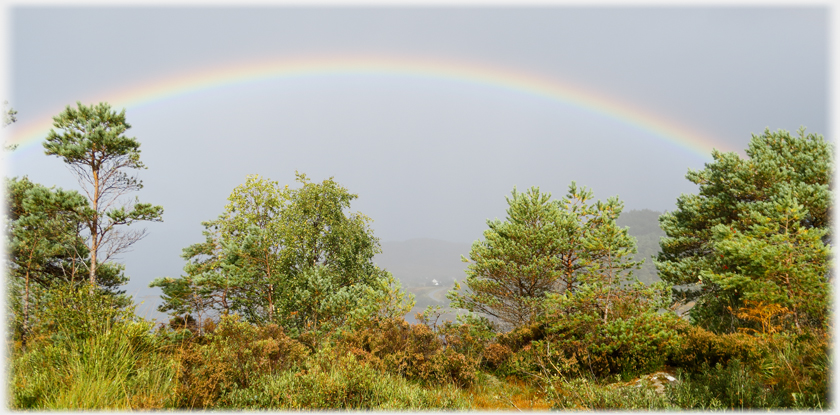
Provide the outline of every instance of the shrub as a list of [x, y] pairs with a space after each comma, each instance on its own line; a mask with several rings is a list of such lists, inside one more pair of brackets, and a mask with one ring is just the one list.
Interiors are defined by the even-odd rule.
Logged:
[[454, 342], [463, 345], [464, 339], [459, 339], [452, 335], [449, 340], [453, 345], [449, 347], [427, 326], [420, 324], [410, 325], [402, 319], [394, 318], [374, 320], [368, 327], [354, 331], [345, 333], [339, 343], [339, 349], [349, 351], [363, 362], [378, 370], [384, 371], [403, 376], [408, 379], [419, 380], [429, 384], [443, 384], [450, 383], [461, 386], [466, 386], [473, 382], [479, 361], [477, 357], [468, 356], [456, 350]]
[[491, 343], [486, 346], [482, 354], [484, 360], [490, 368], [495, 369], [499, 367], [507, 361], [513, 353], [511, 349], [507, 346], [496, 343]]
[[689, 326], [681, 329], [680, 341], [683, 346], [669, 356], [668, 363], [676, 367], [680, 367], [691, 372], [701, 371], [708, 367], [714, 367], [720, 364], [726, 364], [735, 359], [745, 362], [758, 362], [766, 353], [766, 348], [753, 336], [742, 333], [717, 334], [696, 326]]
[[351, 353], [341, 354], [328, 347], [308, 359], [300, 371], [290, 370], [274, 375], [265, 375], [246, 389], [233, 390], [221, 399], [219, 408], [256, 409], [362, 409], [395, 410], [464, 409], [469, 407], [468, 401], [459, 395], [457, 391], [448, 387], [437, 389], [425, 389], [397, 376], [376, 370], [369, 364], [360, 361]]
[[783, 403], [771, 388], [766, 387], [762, 382], [759, 374], [736, 358], [726, 364], [719, 363], [713, 367], [704, 362], [699, 372], [683, 375], [677, 385], [668, 389], [666, 393], [669, 399], [676, 405], [685, 409], [735, 409], [780, 408]]
[[619, 383], [605, 384], [583, 377], [573, 378], [553, 377], [548, 383], [549, 397], [552, 403], [552, 409], [603, 410], [670, 410], [675, 409], [664, 396], [657, 393], [653, 388], [642, 385], [636, 385]]
[[533, 379], [539, 381], [544, 378], [568, 376], [578, 376], [580, 367], [576, 354], [570, 355], [564, 350], [555, 346], [548, 340], [537, 340], [522, 348], [511, 356], [500, 369], [500, 372]]
[[179, 406], [188, 408], [213, 406], [218, 398], [225, 392], [239, 388], [248, 388], [253, 380], [265, 375], [277, 373], [290, 368], [304, 359], [308, 352], [305, 346], [285, 335], [281, 328], [273, 324], [261, 327], [239, 321], [239, 316], [224, 316], [212, 334], [208, 334], [203, 341], [190, 342], [176, 349], [176, 355], [180, 363], [178, 374], [179, 385], [178, 390]]
[[524, 326], [503, 334], [499, 334], [497, 337], [497, 342], [501, 345], [509, 347], [513, 351], [515, 352], [530, 344], [533, 340], [541, 340], [545, 338], [546, 333], [544, 324], [539, 324], [535, 323], [530, 325]]
[[686, 324], [673, 313], [660, 313], [651, 310], [645, 311], [638, 310], [635, 314], [627, 313], [605, 321], [586, 313], [572, 313], [550, 317], [547, 330], [549, 334], [545, 340], [554, 348], [561, 351], [564, 358], [576, 358], [578, 365], [577, 370], [601, 378], [616, 374], [627, 376], [656, 370], [665, 364], [667, 356], [674, 354], [681, 348], [677, 330]]
[[701, 328], [692, 326], [687, 329], [682, 339], [684, 348], [670, 357], [669, 363], [684, 370], [689, 383], [677, 392], [681, 407], [705, 409], [715, 398], [721, 407], [731, 408], [772, 406], [777, 407], [810, 408], [825, 406], [828, 398], [828, 376], [830, 364], [829, 340], [827, 334], [818, 331], [798, 336], [786, 333], [750, 335], [743, 333], [715, 334]]
[[770, 352], [760, 361], [760, 370], [765, 383], [771, 386], [786, 407], [803, 408], [823, 407], [828, 401], [829, 386], [828, 377], [831, 372], [831, 357], [829, 337], [825, 332], [815, 332], [800, 336], [793, 336], [782, 333], [771, 336], [767, 336], [764, 340]]

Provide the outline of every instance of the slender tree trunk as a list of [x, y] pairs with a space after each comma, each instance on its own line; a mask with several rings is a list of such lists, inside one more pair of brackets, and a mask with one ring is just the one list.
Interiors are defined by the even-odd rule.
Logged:
[[273, 284], [268, 284], [268, 289], [269, 311], [269, 322], [273, 322], [274, 307], [273, 300]]
[[93, 198], [92, 202], [94, 215], [90, 223], [91, 240], [91, 252], [90, 275], [89, 275], [91, 290], [95, 287], [96, 283], [97, 254], [99, 245], [98, 231], [97, 233], [99, 214], [98, 208], [99, 192], [100, 194], [99, 172], [96, 164], [92, 164], [92, 170], [94, 190]]
[[27, 269], [25, 281], [25, 292], [23, 304], [23, 325], [21, 335], [21, 341], [22, 349], [24, 352], [26, 351], [28, 334], [29, 334], [29, 300], [30, 292], [29, 285], [30, 279], [29, 270]]
[[29, 302], [30, 294], [30, 272], [32, 264], [32, 258], [34, 254], [34, 248], [29, 251], [29, 257], [25, 277], [25, 290], [23, 302], [23, 322], [21, 334], [21, 343], [23, 351], [25, 352], [29, 333], [29, 322], [30, 306]]

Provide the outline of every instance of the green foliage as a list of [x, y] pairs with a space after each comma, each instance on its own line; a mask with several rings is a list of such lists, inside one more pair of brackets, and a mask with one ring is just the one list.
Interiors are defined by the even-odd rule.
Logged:
[[161, 221], [162, 207], [136, 201], [130, 210], [115, 204], [125, 193], [142, 189], [142, 183], [135, 177], [128, 176], [124, 170], [145, 168], [140, 159], [140, 143], [134, 138], [123, 135], [131, 126], [125, 121], [125, 109], [118, 114], [106, 103], [88, 106], [77, 103], [77, 110], [69, 106], [52, 120], [55, 129], [50, 131], [44, 143], [45, 154], [58, 156], [74, 171], [91, 204], [82, 218], [88, 232], [88, 248], [90, 256], [89, 279], [91, 286], [96, 284], [96, 269], [99, 263], [107, 262], [112, 256], [124, 251], [146, 234], [141, 230], [119, 232], [116, 227], [142, 221]]
[[[800, 131], [797, 138], [782, 130], [775, 133], [766, 130], [762, 135], [753, 137], [746, 152], [748, 159], [742, 159], [735, 153], [712, 152], [715, 161], [699, 171], [689, 171], [686, 178], [700, 187], [699, 194], [679, 196], [676, 211], [664, 214], [659, 221], [667, 235], [661, 242], [662, 251], [656, 264], [662, 279], [674, 285], [683, 285], [687, 301], [695, 297], [698, 303], [691, 311], [692, 320], [715, 331], [734, 331], [745, 324], [726, 310], [739, 307], [743, 298], [781, 301], [780, 293], [792, 296], [790, 306], [796, 305], [798, 315], [794, 317], [801, 325], [804, 320], [819, 321], [825, 310], [827, 281], [825, 248], [818, 243], [819, 238], [824, 243], [830, 239], [829, 227], [832, 198], [830, 183], [833, 172], [832, 147], [820, 136]], [[811, 310], [804, 311], [800, 293], [806, 287], [817, 290], [811, 293], [817, 300]], [[784, 277], [784, 267], [796, 262], [800, 265], [811, 264], [796, 274]], [[774, 253], [758, 256], [759, 249], [767, 249]], [[780, 284], [782, 278], [792, 279]], [[793, 253], [800, 257], [794, 261]]]
[[663, 396], [650, 387], [643, 385], [633, 385], [618, 383], [608, 384], [595, 381], [586, 377], [568, 378], [553, 376], [546, 381], [549, 396], [552, 403], [552, 409], [597, 410], [673, 410], [678, 408], [673, 405]]
[[671, 299], [667, 288], [658, 283], [650, 287], [638, 282], [632, 285], [612, 286], [612, 293], [606, 285], [592, 284], [583, 285], [577, 293], [550, 296], [546, 302], [545, 325], [549, 335], [546, 340], [557, 350], [562, 351], [562, 359], [573, 357], [580, 363], [577, 370], [598, 377], [604, 377], [613, 374], [634, 374], [654, 370], [664, 365], [666, 357], [680, 348], [677, 329], [685, 323], [671, 312], [660, 313], [659, 309]]
[[[666, 283], [643, 284], [636, 279], [635, 240], [617, 223], [624, 205], [616, 198], [590, 204], [592, 191], [572, 184], [566, 197], [556, 202], [535, 187], [509, 197], [506, 221], [494, 220], [471, 248], [466, 290], [449, 292], [453, 305], [470, 311], [455, 321], [440, 321], [440, 309], [427, 309], [412, 326], [401, 317], [415, 305], [392, 275], [372, 263], [379, 246], [366, 215], [347, 212], [354, 196], [331, 178], [315, 184], [299, 173], [297, 190], [254, 175], [232, 191], [222, 216], [205, 224], [204, 242], [184, 248], [184, 276], [153, 281], [164, 293], [163, 311], [174, 313], [169, 330], [163, 324], [155, 334], [114, 289], [125, 280], [120, 266], [105, 261], [143, 235], [115, 233], [115, 226], [160, 219], [161, 207], [137, 203], [130, 209], [110, 205], [127, 191], [140, 189], [141, 183], [123, 173], [125, 168], [142, 168], [137, 140], [123, 136], [130, 125], [107, 105], [79, 106], [60, 113], [45, 145], [48, 154], [61, 156], [89, 186], [89, 201], [77, 193], [43, 187], [24, 178], [7, 180], [10, 293], [15, 335], [11, 358], [11, 406], [15, 409], [373, 409], [402, 410], [496, 408], [617, 409], [693, 409], [822, 408], [827, 405], [831, 339], [828, 330], [830, 294], [830, 147], [820, 136], [767, 132], [751, 141], [747, 159], [715, 152], [715, 161], [687, 178], [700, 186], [700, 194], [679, 197], [678, 210], [661, 216], [665, 234], [657, 265]], [[673, 304], [670, 283], [693, 287], [692, 326], [666, 309]], [[679, 380], [663, 390], [635, 377], [667, 366], [679, 369]], [[646, 211], [625, 217], [637, 231], [655, 236], [658, 230], [643, 224], [655, 212]], [[97, 285], [83, 286], [82, 268]]]
[[151, 285], [163, 288], [165, 301], [160, 310], [183, 314], [215, 310], [223, 313], [238, 312], [248, 321], [258, 323], [274, 322], [284, 327], [296, 338], [307, 332], [312, 341], [321, 341], [325, 335], [346, 324], [359, 324], [360, 319], [405, 312], [405, 305], [412, 300], [404, 295], [391, 276], [374, 265], [371, 258], [379, 251], [378, 241], [368, 226], [370, 219], [359, 213], [345, 213], [355, 196], [331, 179], [313, 184], [304, 174], [297, 174], [301, 188], [293, 189], [256, 176], [249, 176], [244, 184], [234, 188], [224, 212], [217, 220], [205, 223], [205, 242], [184, 249], [184, 258], [188, 260], [183, 278], [158, 278]]
[[82, 263], [77, 260], [77, 252], [85, 248], [79, 233], [80, 212], [87, 206], [85, 198], [75, 192], [67, 192], [61, 189], [50, 189], [32, 182], [25, 177], [21, 179], [6, 179], [7, 200], [9, 205], [9, 215], [7, 225], [9, 260], [7, 267], [8, 275], [15, 280], [9, 287], [11, 295], [15, 298], [13, 310], [15, 317], [15, 337], [20, 338], [25, 348], [28, 335], [33, 299], [31, 295], [40, 290], [36, 288], [46, 287], [57, 280], [72, 281], [76, 279], [77, 269]]
[[713, 228], [712, 245], [721, 258], [714, 268], [702, 271], [701, 276], [715, 285], [723, 292], [738, 295], [742, 301], [761, 302], [777, 305], [789, 311], [788, 325], [800, 332], [806, 326], [821, 330], [827, 330], [830, 286], [827, 277], [830, 271], [830, 249], [821, 241], [828, 233], [828, 228], [808, 228], [801, 225], [806, 212], [789, 193], [786, 198], [780, 195], [773, 203], [773, 211], [767, 216], [759, 212], [753, 212], [749, 218], [753, 225], [743, 232], [720, 225]]
[[478, 356], [469, 353], [464, 346], [465, 340], [457, 334], [439, 335], [423, 324], [410, 325], [401, 318], [376, 319], [366, 327], [343, 334], [338, 344], [340, 349], [349, 351], [363, 362], [378, 370], [422, 382], [427, 385], [439, 385], [452, 384], [460, 386], [467, 386], [475, 380], [476, 372], [479, 363]]
[[759, 364], [763, 378], [767, 384], [771, 384], [780, 397], [784, 406], [796, 408], [813, 407], [821, 407], [830, 403], [829, 396], [831, 389], [829, 381], [833, 360], [832, 345], [828, 336], [824, 333], [818, 333], [810, 335], [796, 336], [782, 333], [767, 337], [767, 343], [770, 353]]
[[84, 197], [74, 191], [46, 187], [30, 181], [27, 177], [6, 179], [6, 189], [9, 212], [7, 226], [7, 234], [10, 239], [8, 246], [10, 263], [8, 269], [13, 276], [23, 277], [27, 274], [32, 281], [46, 287], [52, 280], [78, 281], [79, 268], [85, 266], [79, 257], [86, 255], [86, 248], [79, 233], [81, 228], [84, 211], [88, 204]]
[[218, 407], [234, 409], [323, 409], [402, 410], [463, 409], [469, 408], [469, 402], [450, 386], [431, 389], [423, 388], [396, 375], [380, 372], [368, 364], [361, 362], [351, 353], [342, 354], [326, 347], [311, 358], [297, 371], [287, 371], [275, 376], [265, 376], [248, 389], [238, 389], [226, 395]]
[[466, 281], [469, 291], [463, 294], [453, 291], [448, 294], [453, 306], [492, 316], [513, 327], [520, 326], [535, 322], [543, 300], [548, 293], [564, 291], [574, 293], [589, 275], [605, 270], [613, 277], [639, 264], [628, 260], [628, 256], [635, 252], [634, 241], [614, 224], [623, 207], [616, 197], [604, 203], [587, 204], [593, 193], [585, 188], [578, 189], [573, 181], [566, 197], [559, 201], [550, 201], [551, 195], [541, 193], [536, 186], [523, 193], [518, 193], [515, 188], [510, 198], [506, 198], [509, 205], [507, 221], [488, 220], [489, 230], [484, 232], [484, 240], [475, 242], [472, 247]]
[[828, 402], [830, 363], [829, 341], [826, 333], [819, 333], [795, 336], [789, 333], [761, 334], [755, 336], [742, 333], [716, 334], [699, 327], [691, 326], [682, 334], [682, 349], [669, 358], [669, 364], [680, 368], [683, 372], [683, 384], [673, 391], [672, 401], [681, 407], [698, 409], [717, 408], [791, 408], [822, 407]]
[[308, 353], [308, 349], [298, 342], [288, 337], [280, 327], [273, 325], [258, 327], [246, 322], [239, 321], [239, 316], [224, 316], [216, 329], [199, 342], [188, 341], [173, 348], [180, 364], [177, 376], [178, 384], [178, 406], [184, 408], [201, 408], [214, 406], [222, 394], [235, 389], [247, 388], [261, 376], [279, 373], [292, 367], [302, 361]]
[[669, 356], [669, 363], [690, 372], [702, 371], [704, 367], [714, 367], [719, 364], [727, 364], [731, 361], [738, 360], [745, 362], [757, 362], [766, 355], [767, 350], [755, 337], [742, 333], [733, 333], [717, 334], [696, 326], [690, 326], [680, 329], [680, 337], [681, 349]]
[[680, 386], [668, 392], [669, 397], [680, 407], [688, 409], [761, 409], [781, 408], [781, 402], [776, 394], [772, 390], [765, 387], [761, 380], [749, 367], [736, 359], [726, 365], [720, 364], [713, 366], [704, 365], [700, 372], [682, 377]]

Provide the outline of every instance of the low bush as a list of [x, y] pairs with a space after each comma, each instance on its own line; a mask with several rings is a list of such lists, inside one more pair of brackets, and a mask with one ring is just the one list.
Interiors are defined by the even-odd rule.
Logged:
[[[543, 353], [535, 359], [544, 359], [563, 369], [557, 374], [574, 375], [586, 373], [597, 378], [605, 378], [618, 374], [627, 377], [660, 369], [666, 362], [667, 357], [681, 349], [677, 329], [682, 323], [679, 318], [670, 313], [661, 314], [648, 312], [636, 316], [612, 319], [606, 322], [588, 319], [583, 316], [566, 320], [555, 320], [548, 328], [549, 333], [541, 345], [532, 348], [532, 353]], [[573, 360], [577, 363], [576, 367], [571, 365]]]
[[770, 388], [763, 384], [760, 375], [736, 358], [726, 364], [719, 363], [713, 367], [704, 362], [699, 371], [692, 373], [682, 373], [678, 383], [666, 391], [669, 400], [680, 408], [705, 410], [714, 409], [739, 409], [780, 408], [783, 404], [778, 395]]
[[682, 368], [690, 372], [699, 372], [708, 367], [714, 367], [720, 364], [726, 365], [730, 361], [737, 359], [743, 362], [758, 362], [766, 355], [767, 349], [756, 337], [743, 333], [716, 334], [697, 326], [686, 326], [680, 330], [680, 342], [682, 347], [670, 354], [668, 360], [669, 365]]
[[465, 355], [457, 351], [454, 347], [446, 347], [441, 339], [427, 326], [420, 324], [411, 325], [399, 318], [387, 318], [374, 321], [366, 327], [355, 331], [345, 333], [339, 342], [337, 348], [351, 353], [361, 361], [375, 369], [387, 372], [413, 380], [419, 380], [431, 385], [453, 384], [465, 387], [474, 381], [478, 363], [477, 358]]
[[299, 370], [290, 370], [274, 375], [264, 375], [247, 388], [233, 390], [221, 398], [218, 407], [236, 409], [337, 409], [416, 410], [443, 409], [469, 409], [469, 402], [453, 387], [424, 388], [398, 376], [382, 372], [361, 361], [351, 353], [342, 354], [325, 347], [305, 362]]
[[175, 355], [180, 363], [178, 374], [178, 406], [189, 408], [214, 406], [217, 399], [225, 392], [240, 388], [248, 388], [254, 379], [284, 371], [303, 361], [309, 350], [300, 343], [286, 335], [281, 328], [275, 325], [257, 326], [239, 320], [239, 316], [223, 316], [219, 324], [211, 334], [206, 335], [204, 339], [187, 342], [175, 349]]
[[601, 410], [670, 410], [677, 409], [663, 395], [659, 394], [652, 388], [644, 384], [627, 384], [618, 382], [610, 384], [599, 382], [593, 379], [585, 377], [570, 378], [552, 377], [547, 383], [548, 395], [552, 404], [552, 409]]
[[829, 391], [829, 375], [831, 371], [831, 358], [830, 339], [827, 333], [814, 331], [808, 334], [799, 336], [789, 334], [779, 333], [770, 336], [766, 336], [763, 340], [769, 352], [765, 356], [758, 364], [761, 376], [765, 383], [775, 391], [784, 407], [801, 408], [822, 408], [827, 404]]

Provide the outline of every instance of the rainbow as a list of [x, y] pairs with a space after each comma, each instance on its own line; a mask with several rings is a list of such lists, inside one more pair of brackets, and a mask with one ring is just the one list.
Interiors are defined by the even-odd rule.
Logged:
[[[405, 58], [370, 56], [354, 57], [303, 57], [251, 62], [191, 72], [139, 84], [121, 91], [114, 91], [94, 96], [81, 102], [88, 104], [105, 101], [117, 109], [123, 108], [130, 109], [175, 97], [226, 86], [278, 79], [361, 74], [366, 75], [394, 75], [461, 82], [510, 91], [548, 99], [617, 120], [652, 134], [663, 141], [673, 144], [705, 160], [711, 160], [710, 150], [735, 151], [722, 142], [679, 125], [628, 103], [560, 81], [520, 71], [447, 59]], [[5, 144], [18, 144], [22, 149], [39, 143], [52, 127], [52, 118], [55, 114], [40, 116], [32, 122], [9, 126], [6, 131], [12, 136]]]

